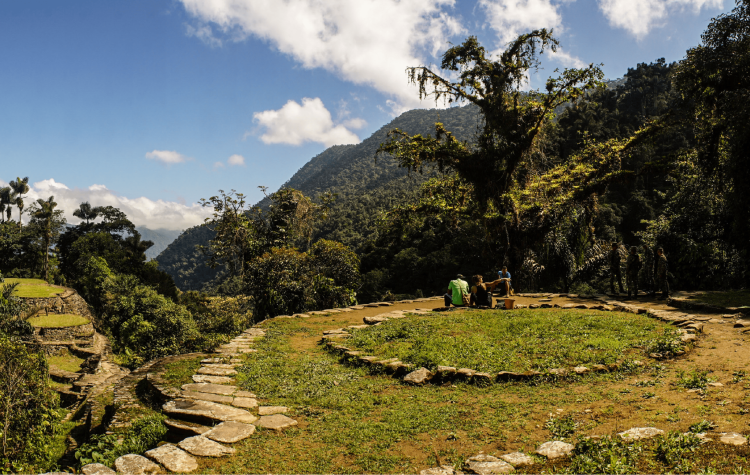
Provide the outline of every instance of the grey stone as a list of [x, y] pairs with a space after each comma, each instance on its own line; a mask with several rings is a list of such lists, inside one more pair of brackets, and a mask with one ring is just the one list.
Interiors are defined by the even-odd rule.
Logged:
[[201, 366], [205, 368], [216, 369], [233, 369], [240, 365], [234, 364], [227, 364], [223, 363], [221, 364], [204, 364]]
[[250, 409], [258, 406], [257, 400], [253, 398], [241, 397], [235, 397], [232, 403], [233, 406], [237, 407]]
[[196, 392], [188, 391], [184, 391], [180, 393], [180, 398], [192, 399], [215, 402], [225, 404], [232, 404], [234, 398], [230, 396], [225, 396], [216, 394], [208, 393]]
[[577, 374], [585, 374], [591, 371], [590, 370], [590, 369], [584, 366], [578, 366], [573, 368], [573, 372], [574, 372]]
[[252, 398], [256, 398], [257, 396], [253, 393], [248, 391], [244, 391], [240, 390], [242, 391], [238, 391], [233, 395], [236, 397]]
[[199, 392], [216, 394], [225, 395], [231, 395], [236, 392], [238, 388], [236, 386], [215, 384], [207, 383], [194, 383], [192, 384], [185, 384], [180, 388], [184, 391]]
[[426, 368], [422, 367], [408, 374], [404, 377], [403, 381], [409, 384], [418, 385], [422, 385], [428, 382], [435, 375]]
[[255, 432], [255, 425], [229, 421], [231, 422], [223, 422], [204, 434], [204, 436], [217, 442], [226, 443], [234, 443], [249, 437]]
[[162, 408], [164, 413], [175, 417], [201, 420], [218, 421], [232, 421], [250, 423], [254, 423], [257, 417], [245, 410], [216, 403], [207, 401], [184, 399], [177, 399], [165, 403]]
[[461, 368], [456, 371], [457, 376], [463, 378], [468, 379], [476, 373], [476, 371], [468, 368]]
[[232, 369], [219, 368], [215, 368], [206, 366], [200, 368], [197, 372], [199, 374], [215, 376], [232, 376], [237, 374], [236, 370]]
[[500, 458], [509, 463], [515, 467], [532, 465], [536, 463], [534, 459], [528, 455], [524, 453], [520, 452], [516, 452], [503, 455]]
[[451, 465], [442, 465], [442, 466], [426, 469], [419, 472], [419, 475], [455, 475], [456, 473]]
[[116, 475], [115, 471], [104, 465], [99, 463], [94, 463], [92, 464], [88, 464], [81, 467], [81, 472], [85, 475]]
[[168, 428], [183, 432], [190, 432], [196, 435], [201, 435], [212, 429], [204, 425], [191, 422], [176, 420], [172, 419], [168, 419], [163, 422]]
[[228, 447], [202, 436], [195, 436], [182, 440], [178, 445], [180, 448], [196, 456], [211, 457], [220, 457], [234, 454], [236, 449]]
[[543, 443], [537, 450], [536, 453], [543, 456], [547, 457], [549, 459], [554, 459], [567, 456], [573, 451], [574, 447], [573, 445], [560, 441], [551, 441]]
[[280, 430], [297, 425], [297, 421], [281, 414], [276, 414], [272, 415], [266, 416], [261, 416], [256, 425], [263, 428], [275, 430]]
[[386, 321], [390, 319], [390, 317], [377, 315], [379, 316], [369, 316], [363, 317], [363, 322], [369, 325], [373, 325], [377, 323], [381, 323]]
[[641, 428], [632, 428], [626, 431], [619, 433], [618, 435], [625, 440], [633, 441], [637, 440], [648, 439], [655, 437], [655, 436], [664, 434], [664, 431], [657, 428], [651, 427], [643, 427]]
[[115, 468], [118, 473], [125, 475], [139, 475], [154, 474], [162, 472], [160, 467], [143, 456], [132, 454], [128, 454], [120, 457], [115, 460]]
[[286, 413], [288, 410], [288, 408], [284, 406], [260, 406], [258, 412], [259, 416], [264, 416], [269, 415]]
[[747, 439], [744, 435], [734, 432], [730, 432], [728, 433], [724, 433], [720, 434], [719, 441], [727, 445], [742, 446], [747, 444]]
[[481, 385], [490, 385], [493, 381], [493, 377], [491, 374], [483, 372], [476, 372], [473, 376], [473, 380], [474, 384]]
[[508, 474], [514, 472], [513, 466], [504, 461], [492, 456], [482, 454], [469, 458], [466, 462], [466, 466], [469, 472], [480, 475]]
[[365, 325], [351, 325], [346, 328], [351, 329], [356, 329], [354, 330], [369, 328], [370, 325], [363, 324]]
[[198, 468], [198, 464], [195, 458], [176, 446], [171, 444], [165, 444], [145, 452], [145, 455], [159, 463], [172, 472], [181, 473], [186, 473], [194, 471]]
[[223, 384], [230, 384], [235, 382], [234, 378], [226, 376], [216, 376], [210, 375], [198, 374], [192, 376], [193, 381], [197, 383]]

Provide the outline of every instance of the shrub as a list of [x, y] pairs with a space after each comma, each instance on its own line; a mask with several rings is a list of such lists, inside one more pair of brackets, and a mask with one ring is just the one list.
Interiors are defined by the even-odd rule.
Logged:
[[700, 444], [700, 440], [695, 434], [691, 433], [681, 434], [673, 431], [664, 436], [658, 436], [655, 451], [656, 458], [662, 462], [671, 466], [680, 462], [683, 458], [686, 452], [693, 452]]
[[591, 473], [614, 474], [636, 473], [636, 460], [642, 449], [638, 443], [631, 444], [617, 437], [606, 436], [596, 439], [579, 437], [571, 456], [571, 463], [565, 470], [569, 473]]
[[574, 421], [573, 416], [569, 414], [560, 418], [549, 417], [551, 418], [546, 422], [545, 426], [551, 433], [556, 440], [560, 440], [568, 437], [574, 434], [578, 426], [578, 423]]
[[687, 374], [683, 371], [678, 372], [678, 379], [676, 385], [689, 389], [705, 389], [708, 383], [713, 381], [707, 377], [708, 371], [694, 370]]
[[118, 457], [131, 453], [140, 454], [154, 447], [166, 434], [166, 428], [162, 422], [167, 418], [159, 413], [151, 415], [144, 416], [134, 421], [124, 434], [94, 435], [76, 451], [75, 456], [81, 466], [91, 463], [100, 463], [112, 467]]
[[0, 337], [0, 424], [3, 428], [0, 458], [0, 472], [33, 472], [38, 460], [44, 460], [54, 432], [54, 423], [56, 419], [57, 397], [48, 385], [48, 366], [43, 353], [29, 350], [23, 343]]

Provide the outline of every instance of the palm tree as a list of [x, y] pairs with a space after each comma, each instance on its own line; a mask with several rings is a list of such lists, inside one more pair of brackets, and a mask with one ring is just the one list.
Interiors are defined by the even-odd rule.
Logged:
[[89, 202], [84, 202], [80, 204], [78, 209], [74, 210], [73, 215], [85, 221], [88, 226], [89, 222], [97, 218], [99, 214], [100, 208], [98, 207], [92, 207]]
[[12, 193], [10, 187], [2, 187], [0, 190], [0, 215], [2, 218], [3, 222], [5, 222], [6, 208], [9, 213], [10, 211], [10, 207], [12, 204]]
[[19, 177], [14, 181], [10, 181], [9, 185], [10, 185], [16, 198], [15, 204], [19, 209], [19, 226], [22, 226], [22, 214], [24, 206], [22, 195], [26, 194], [30, 189], [28, 185], [29, 178], [27, 177], [22, 179]]
[[50, 196], [48, 200], [38, 199], [36, 202], [39, 207], [33, 210], [33, 217], [42, 220], [44, 224], [45, 252], [45, 280], [49, 282], [48, 268], [49, 266], [49, 249], [52, 236], [51, 224], [54, 213], [54, 209], [57, 205], [53, 196]]

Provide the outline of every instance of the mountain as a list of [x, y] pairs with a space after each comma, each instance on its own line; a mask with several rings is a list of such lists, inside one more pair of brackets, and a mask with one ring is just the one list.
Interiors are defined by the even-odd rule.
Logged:
[[146, 255], [149, 260], [155, 258], [160, 254], [180, 235], [182, 231], [175, 230], [161, 229], [152, 230], [144, 226], [142, 227], [136, 227], [136, 229], [141, 235], [142, 240], [147, 240], [151, 241], [155, 244], [145, 252]]
[[[409, 134], [433, 135], [435, 122], [441, 122], [460, 140], [471, 141], [482, 126], [478, 107], [468, 106], [443, 109], [419, 109], [406, 112], [381, 128], [359, 144], [332, 146], [313, 158], [291, 177], [281, 188], [294, 188], [313, 198], [326, 191], [337, 194], [329, 219], [318, 226], [313, 235], [313, 240], [324, 238], [339, 241], [355, 249], [374, 233], [377, 219], [382, 212], [412, 196], [427, 178], [435, 175], [434, 171], [410, 175], [391, 158], [383, 156], [375, 160], [375, 154], [380, 144], [386, 142], [388, 131], [398, 128]], [[187, 230], [158, 256], [159, 268], [171, 274], [180, 290], [199, 290], [216, 275], [216, 270], [207, 269], [205, 257], [194, 246], [206, 245], [212, 236], [211, 230], [199, 226]], [[257, 204], [263, 208], [268, 205], [268, 198]]]

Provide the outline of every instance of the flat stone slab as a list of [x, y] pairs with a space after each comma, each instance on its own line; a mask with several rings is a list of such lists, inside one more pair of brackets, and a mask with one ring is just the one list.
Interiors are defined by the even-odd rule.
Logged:
[[209, 457], [221, 457], [235, 454], [235, 449], [221, 444], [202, 436], [195, 436], [182, 440], [178, 445], [180, 448], [196, 456]]
[[201, 435], [211, 430], [211, 427], [206, 426], [201, 424], [190, 422], [171, 419], [168, 419], [163, 422], [168, 428], [177, 430], [182, 431], [191, 432], [196, 435]]
[[363, 324], [365, 325], [351, 325], [346, 328], [350, 329], [354, 329], [356, 330], [358, 329], [362, 329], [369, 328], [370, 325]]
[[248, 391], [243, 391], [241, 390], [234, 393], [234, 396], [237, 397], [256, 398], [256, 394], [253, 393]]
[[435, 375], [427, 369], [423, 367], [411, 372], [404, 377], [403, 381], [409, 384], [418, 385], [422, 385], [426, 383]]
[[573, 445], [560, 441], [551, 441], [543, 443], [537, 450], [536, 453], [543, 456], [547, 457], [549, 459], [554, 459], [567, 456], [573, 451], [574, 447]]
[[206, 437], [217, 442], [226, 443], [234, 443], [249, 437], [255, 432], [255, 425], [229, 421], [231, 422], [223, 422], [204, 434], [204, 437]]
[[258, 412], [260, 416], [264, 416], [269, 415], [286, 413], [288, 410], [288, 408], [284, 406], [260, 406]]
[[430, 468], [420, 471], [418, 475], [455, 475], [456, 473], [452, 465], [441, 465], [443, 466]]
[[120, 457], [115, 460], [115, 467], [118, 474], [135, 475], [156, 474], [162, 472], [161, 467], [142, 456], [133, 454], [128, 454]]
[[216, 368], [205, 366], [200, 368], [197, 372], [198, 374], [216, 376], [232, 376], [237, 374], [236, 370], [232, 369], [220, 368]]
[[218, 369], [234, 369], [238, 366], [241, 366], [237, 364], [231, 364], [221, 363], [219, 364], [204, 364], [201, 366], [205, 368]]
[[720, 434], [719, 441], [727, 445], [740, 446], [746, 445], [748, 442], [746, 436], [735, 432], [731, 432], [725, 433]]
[[297, 425], [297, 421], [281, 414], [275, 414], [273, 415], [265, 416], [261, 416], [255, 425], [268, 429], [277, 430], [281, 430], [292, 426]]
[[233, 401], [232, 400], [232, 405], [236, 407], [252, 409], [258, 407], [257, 400], [253, 398], [241, 397], [235, 397]]
[[232, 404], [234, 398], [230, 396], [219, 395], [217, 394], [197, 392], [187, 391], [183, 391], [179, 394], [181, 398], [193, 399], [213, 402], [225, 404]]
[[81, 467], [81, 472], [85, 475], [116, 475], [115, 471], [104, 465], [99, 463], [94, 463], [92, 464], [88, 464]]
[[470, 458], [465, 462], [469, 472], [479, 475], [510, 474], [514, 472], [514, 467], [508, 463], [493, 456], [481, 454]]
[[216, 376], [210, 375], [198, 374], [192, 376], [193, 381], [197, 383], [223, 384], [231, 384], [235, 382], [234, 378], [226, 376]]
[[391, 317], [381, 316], [367, 316], [362, 318], [365, 324], [372, 325], [384, 322], [389, 320], [390, 318]]
[[174, 445], [170, 444], [165, 444], [144, 453], [145, 455], [159, 463], [172, 472], [181, 473], [186, 473], [194, 471], [198, 468], [197, 460], [191, 455]]
[[516, 452], [503, 455], [500, 458], [515, 467], [526, 466], [535, 464], [535, 460], [527, 454], [520, 452]]
[[257, 417], [245, 410], [208, 401], [184, 399], [175, 399], [166, 403], [162, 406], [163, 412], [171, 416], [179, 418], [190, 418], [202, 420], [218, 421], [222, 422], [229, 421], [252, 423], [256, 421]]
[[632, 428], [626, 431], [619, 433], [618, 435], [625, 440], [633, 441], [637, 440], [648, 439], [655, 437], [655, 436], [664, 434], [664, 431], [653, 427], [645, 427], [641, 428]]
[[231, 395], [235, 393], [239, 389], [235, 386], [207, 383], [194, 383], [192, 384], [185, 384], [180, 388], [184, 391], [198, 392], [225, 395]]

